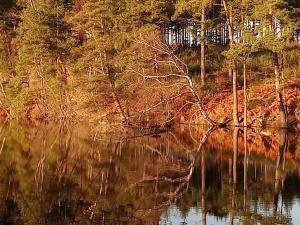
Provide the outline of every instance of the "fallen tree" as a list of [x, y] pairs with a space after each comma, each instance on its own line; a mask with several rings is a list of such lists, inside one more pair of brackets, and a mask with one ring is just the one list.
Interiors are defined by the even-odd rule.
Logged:
[[156, 103], [147, 109], [132, 116], [132, 119], [150, 112], [159, 106], [176, 100], [184, 95], [189, 95], [190, 99], [185, 99], [183, 105], [182, 103], [178, 109], [177, 108], [171, 117], [169, 116], [167, 121], [161, 124], [165, 124], [171, 121], [187, 106], [194, 105], [197, 107], [197, 111], [208, 124], [213, 127], [225, 127], [231, 120], [227, 120], [220, 123], [214, 120], [207, 112], [204, 107], [203, 102], [196, 89], [193, 81], [189, 73], [188, 65], [175, 54], [176, 49], [174, 49], [159, 41], [152, 43], [144, 39], [140, 38], [136, 40], [136, 44], [141, 46], [146, 51], [154, 52], [155, 57], [144, 59], [140, 59], [140, 61], [146, 61], [149, 65], [149, 61], [155, 65], [155, 74], [152, 70], [148, 70], [143, 67], [134, 67], [130, 70], [135, 74], [141, 77], [146, 81], [156, 82], [158, 87], [162, 87], [168, 86], [177, 87], [176, 93], [163, 100]]

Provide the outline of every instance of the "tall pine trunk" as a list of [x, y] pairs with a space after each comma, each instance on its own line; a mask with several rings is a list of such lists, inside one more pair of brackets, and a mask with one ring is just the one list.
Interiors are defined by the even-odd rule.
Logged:
[[115, 82], [111, 79], [110, 78], [110, 83], [112, 94], [113, 99], [116, 107], [118, 111], [121, 115], [123, 119], [123, 123], [127, 125], [129, 124], [128, 121], [128, 119], [124, 109], [123, 108], [116, 91]]
[[238, 113], [238, 99], [237, 82], [237, 71], [236, 67], [235, 62], [233, 62], [234, 66], [233, 65], [232, 81], [233, 97], [233, 118], [234, 126], [239, 126]]
[[[107, 53], [105, 49], [104, 51], [100, 53], [101, 59], [101, 68], [104, 74], [106, 74], [107, 77], [109, 81], [111, 89], [111, 93], [116, 107], [119, 113], [120, 113], [123, 120], [122, 122], [127, 125], [129, 124], [127, 116], [118, 97], [114, 79], [111, 75], [109, 69], [109, 63], [107, 57]], [[103, 36], [105, 34], [104, 19], [101, 15], [100, 26], [100, 30]]]
[[283, 128], [287, 128], [287, 113], [284, 95], [284, 91], [282, 83], [281, 71], [280, 73], [281, 68], [278, 55], [277, 53], [274, 53], [273, 58], [274, 67], [275, 79], [276, 97], [278, 105], [280, 117], [280, 126]]
[[244, 84], [243, 88], [244, 96], [244, 122], [243, 120], [244, 127], [247, 127], [247, 119], [248, 121], [247, 114], [248, 103], [247, 92], [247, 82], [246, 65], [246, 61], [244, 61], [243, 64], [243, 76]]
[[[227, 0], [222, 0], [222, 4], [225, 12], [225, 14], [227, 18], [228, 37], [229, 41], [229, 46], [231, 47], [233, 45], [234, 41], [233, 21], [232, 12], [231, 6], [228, 6], [227, 4]], [[232, 78], [233, 72], [233, 68], [229, 68], [228, 73], [230, 79]]]
[[201, 14], [201, 32], [200, 37], [201, 35], [200, 54], [200, 61], [201, 79], [201, 84], [204, 85], [205, 83], [206, 74], [205, 67], [205, 55], [206, 51], [205, 34], [205, 23], [206, 21], [205, 8], [203, 8]]
[[[232, 59], [231, 61], [231, 66], [229, 69], [229, 77], [232, 77], [232, 81], [233, 99], [233, 109], [232, 113], [234, 126], [239, 126], [238, 115], [238, 101], [237, 82], [237, 74], [236, 61], [235, 63]], [[233, 22], [232, 7], [227, 5], [227, 1], [226, 0], [222, 0], [222, 2], [227, 19], [228, 33], [230, 49], [234, 44], [234, 29]]]

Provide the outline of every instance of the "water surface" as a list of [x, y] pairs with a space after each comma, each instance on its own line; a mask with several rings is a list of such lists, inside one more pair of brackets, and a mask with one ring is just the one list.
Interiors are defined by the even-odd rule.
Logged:
[[251, 130], [209, 130], [204, 127], [179, 127], [165, 134], [144, 136], [139, 132], [111, 133], [102, 134], [86, 125], [66, 125], [60, 124], [35, 127], [22, 126], [17, 124], [9, 124], [1, 128], [0, 139], [0, 224], [139, 224], [160, 225], [208, 224], [300, 224], [300, 168], [299, 160], [300, 140], [296, 134], [273, 130], [268, 137], [264, 137]]

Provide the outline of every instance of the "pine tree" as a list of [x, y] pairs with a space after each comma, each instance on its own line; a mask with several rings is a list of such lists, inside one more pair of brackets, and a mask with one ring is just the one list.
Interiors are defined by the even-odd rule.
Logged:
[[239, 125], [238, 116], [238, 107], [237, 84], [237, 64], [239, 63], [243, 65], [244, 95], [244, 121], [243, 126], [246, 127], [247, 125], [247, 71], [246, 64], [248, 59], [252, 53], [256, 51], [256, 44], [257, 40], [255, 33], [252, 32], [251, 27], [249, 27], [250, 22], [252, 22], [253, 18], [253, 14], [252, 10], [254, 6], [252, 1], [248, 0], [244, 0], [239, 4], [233, 4], [233, 1], [229, 2], [223, 2], [227, 11], [227, 17], [231, 17], [228, 21], [229, 32], [231, 36], [229, 49], [224, 52], [224, 54], [229, 61], [233, 64], [232, 76], [233, 80], [233, 115], [235, 127]]
[[18, 60], [16, 70], [22, 82], [33, 88], [39, 86], [41, 96], [45, 97], [45, 83], [48, 77], [59, 76], [61, 80], [66, 81], [67, 77], [64, 60], [65, 56], [68, 52], [69, 38], [69, 34], [67, 26], [64, 20], [65, 14], [64, 0], [36, 0], [32, 5], [27, 7], [22, 14], [22, 22], [17, 32], [17, 36], [15, 42], [18, 46]]
[[179, 0], [176, 5], [176, 12], [177, 16], [182, 14], [186, 14], [190, 15], [194, 18], [200, 20], [201, 27], [200, 40], [200, 68], [201, 76], [200, 74], [202, 86], [203, 85], [205, 84], [206, 72], [206, 62], [205, 64], [206, 58], [206, 32], [207, 14], [208, 12], [212, 7], [215, 1], [211, 0], [203, 0], [199, 1], [191, 0], [185, 1], [187, 0]]
[[76, 70], [88, 75], [89, 79], [96, 81], [97, 87], [96, 86], [97, 92], [102, 92], [109, 89], [119, 112], [122, 115], [124, 122], [127, 122], [127, 117], [124, 110], [118, 95], [117, 79], [121, 69], [117, 65], [118, 53], [122, 47], [124, 41], [123, 38], [122, 33], [119, 27], [120, 23], [120, 16], [124, 9], [124, 2], [120, 1], [117, 2], [112, 0], [86, 0], [81, 9], [72, 15], [69, 20], [75, 33], [76, 33], [78, 43], [73, 53], [76, 59]]
[[10, 15], [10, 11], [16, 6], [14, 1], [12, 0], [6, 0], [8, 1], [0, 2], [0, 63], [1, 67], [0, 68], [1, 80], [3, 80], [4, 76], [13, 75], [14, 71], [13, 49], [11, 42], [14, 27], [17, 23], [17, 22], [16, 18]]
[[31, 109], [38, 109], [40, 114], [36, 116], [41, 119], [44, 118], [59, 108], [58, 102], [64, 89], [63, 85], [67, 82], [68, 76], [68, 70], [66, 66], [66, 61], [69, 53], [69, 49], [72, 42], [67, 24], [64, 19], [66, 11], [65, 3], [69, 1], [61, 0], [37, 0], [33, 1], [17, 1], [21, 7], [22, 11], [20, 15], [21, 22], [16, 31], [16, 36], [12, 42], [17, 51], [17, 55], [15, 65], [16, 76], [12, 77], [7, 85], [8, 93], [10, 93], [9, 100], [10, 111], [13, 116], [19, 116], [19, 113], [24, 112], [24, 108]]
[[9, 89], [10, 83], [13, 83], [13, 78], [15, 75], [15, 54], [16, 50], [14, 45], [12, 43], [12, 39], [15, 34], [15, 28], [19, 22], [18, 14], [19, 12], [19, 8], [14, 0], [9, 0], [5, 1], [1, 1], [0, 4], [0, 66], [0, 102], [2, 107], [1, 110], [4, 110], [9, 117], [8, 109], [10, 105], [10, 97], [12, 93]]
[[[226, 17], [226, 22], [228, 30], [229, 48], [234, 48], [235, 42], [234, 33], [237, 25], [239, 21], [238, 7], [240, 2], [237, 0], [222, 0], [222, 4], [224, 9], [224, 13]], [[237, 82], [237, 62], [233, 59], [235, 58], [230, 58], [232, 59], [229, 59], [230, 66], [229, 67], [229, 77], [232, 78], [232, 82], [233, 102], [233, 106], [232, 113], [234, 126], [239, 126], [238, 111], [238, 103]]]
[[275, 81], [276, 93], [276, 97], [278, 104], [280, 116], [280, 127], [288, 127], [288, 111], [285, 98], [284, 87], [284, 72], [283, 68], [284, 64], [284, 52], [289, 49], [290, 41], [294, 34], [294, 29], [296, 26], [297, 20], [296, 22], [293, 16], [293, 9], [289, 6], [288, 1], [284, 0], [269, 0], [265, 1], [257, 0], [255, 3], [254, 13], [253, 16], [261, 20], [261, 25], [256, 27], [255, 31], [260, 34], [259, 41], [259, 46], [260, 50], [267, 53], [271, 55], [272, 60], [274, 69]]

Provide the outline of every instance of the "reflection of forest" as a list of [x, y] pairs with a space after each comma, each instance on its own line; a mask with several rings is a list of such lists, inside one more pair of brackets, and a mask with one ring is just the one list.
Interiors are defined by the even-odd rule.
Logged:
[[218, 130], [207, 132], [203, 129], [179, 128], [160, 137], [143, 137], [125, 138], [119, 135], [98, 135], [85, 127], [49, 126], [34, 128], [26, 128], [12, 124], [1, 129], [0, 144], [0, 177], [1, 181], [0, 194], [1, 199], [0, 212], [1, 224], [8, 220], [11, 224], [159, 224], [160, 219], [167, 211], [170, 205], [175, 205], [180, 209], [181, 217], [185, 217], [191, 208], [197, 208], [202, 212], [199, 221], [206, 225], [206, 215], [212, 215], [218, 218], [226, 218], [233, 223], [238, 220], [246, 224], [253, 224], [258, 221], [264, 224], [289, 223], [292, 215], [290, 214], [294, 201], [300, 194], [297, 188], [300, 181], [297, 152], [297, 136], [278, 131], [273, 137], [263, 138], [250, 130], [240, 130], [230, 131]]

